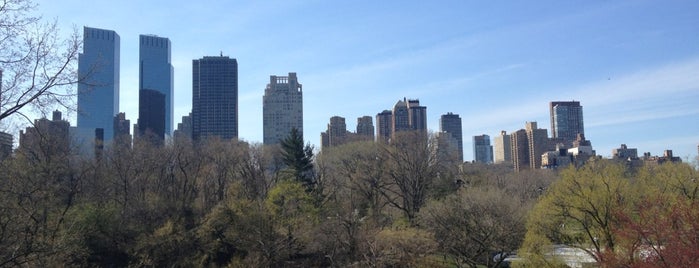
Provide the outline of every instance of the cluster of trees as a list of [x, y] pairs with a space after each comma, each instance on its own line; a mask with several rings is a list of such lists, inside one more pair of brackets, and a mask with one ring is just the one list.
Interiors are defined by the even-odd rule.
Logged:
[[470, 165], [461, 170], [436, 158], [432, 140], [422, 134], [407, 133], [392, 145], [362, 142], [329, 149], [316, 156], [295, 131], [278, 147], [212, 139], [196, 144], [186, 140], [177, 140], [170, 146], [157, 146], [138, 141], [132, 146], [113, 145], [91, 160], [59, 153], [55, 150], [19, 150], [0, 165], [0, 266], [21, 265], [37, 266], [66, 265], [89, 266], [238, 266], [242, 267], [315, 266], [441, 266], [445, 267], [487, 265], [493, 267], [503, 260], [493, 260], [493, 253], [510, 253], [518, 248], [524, 236], [527, 212], [543, 189], [557, 178], [554, 173], [543, 171], [513, 174], [492, 166]]
[[685, 164], [668, 163], [656, 166], [648, 166], [638, 169], [629, 169], [618, 163], [603, 161], [594, 161], [578, 169], [569, 169], [562, 172], [560, 180], [555, 182], [530, 213], [526, 236], [520, 254], [525, 260], [521, 265], [527, 267], [565, 267], [562, 260], [551, 254], [551, 245], [562, 244], [578, 248], [588, 254], [602, 267], [699, 267], [699, 179], [699, 175], [695, 167]]

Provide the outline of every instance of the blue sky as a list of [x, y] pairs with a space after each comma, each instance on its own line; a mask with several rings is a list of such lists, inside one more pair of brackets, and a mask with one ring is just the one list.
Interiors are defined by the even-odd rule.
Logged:
[[74, 27], [87, 26], [115, 30], [121, 37], [121, 109], [134, 123], [138, 113], [138, 34], [153, 34], [169, 38], [172, 43], [172, 59], [175, 71], [175, 122], [191, 110], [191, 61], [205, 56], [223, 54], [237, 59], [239, 66], [239, 131], [241, 139], [260, 143], [262, 139], [262, 96], [270, 75], [283, 75], [296, 71], [304, 90], [304, 137], [316, 146], [331, 116], [345, 116], [349, 130], [355, 129], [357, 117], [376, 114], [391, 107], [402, 97], [417, 98], [427, 107], [429, 129], [439, 130], [439, 115], [449, 112], [461, 114], [463, 124], [465, 159], [472, 160], [472, 135], [489, 134], [492, 138], [502, 130], [511, 132], [524, 127], [525, 121], [537, 121], [540, 127], [550, 128], [548, 102], [556, 100], [577, 100], [583, 104], [586, 136], [600, 155], [607, 156], [622, 143], [657, 155], [670, 148], [678, 157], [696, 157], [699, 138], [699, 2], [694, 1], [270, 1], [123, 1], [41, 0], [38, 12], [48, 19], [56, 19], [66, 34]]

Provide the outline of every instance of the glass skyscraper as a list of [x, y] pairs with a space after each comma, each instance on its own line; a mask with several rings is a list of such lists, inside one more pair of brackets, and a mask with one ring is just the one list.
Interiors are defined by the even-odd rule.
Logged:
[[111, 141], [113, 134], [113, 118], [118, 113], [119, 103], [120, 37], [115, 31], [84, 27], [83, 39], [83, 53], [79, 53], [78, 68], [78, 104], [77, 127], [83, 129], [91, 129], [102, 128], [104, 132], [104, 141]]
[[583, 112], [579, 101], [556, 101], [554, 102], [550, 102], [550, 116], [552, 132], [552, 138], [570, 143], [576, 140], [578, 134], [584, 135]]
[[[171, 61], [171, 43], [168, 38], [160, 37], [153, 35], [140, 35], [139, 56], [139, 90], [154, 90], [163, 94], [165, 102], [164, 133], [168, 136], [172, 135], [174, 116], [173, 112], [174, 86], [173, 74], [174, 70]], [[148, 93], [149, 96], [153, 95]]]
[[238, 69], [237, 60], [226, 56], [214, 57], [205, 56], [201, 59], [193, 60], [193, 76], [192, 80], [193, 84], [192, 103], [192, 136], [194, 140], [201, 140], [208, 137], [216, 136], [226, 140], [233, 139], [238, 137]]

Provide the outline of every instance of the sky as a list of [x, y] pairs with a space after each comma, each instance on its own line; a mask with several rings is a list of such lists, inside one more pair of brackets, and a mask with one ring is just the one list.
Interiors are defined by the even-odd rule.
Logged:
[[49, 21], [55, 19], [66, 36], [75, 28], [81, 33], [84, 26], [113, 30], [121, 36], [120, 110], [134, 123], [138, 113], [138, 39], [140, 34], [153, 34], [171, 39], [174, 71], [174, 115], [176, 123], [191, 111], [192, 60], [221, 54], [237, 59], [239, 71], [239, 138], [251, 142], [262, 142], [262, 97], [270, 75], [285, 75], [295, 71], [303, 87], [304, 109], [304, 139], [319, 148], [320, 135], [333, 115], [345, 117], [349, 131], [356, 128], [356, 118], [366, 115], [374, 116], [405, 97], [419, 100], [427, 109], [429, 130], [439, 131], [439, 116], [451, 111], [462, 117], [465, 161], [473, 160], [472, 136], [486, 134], [494, 137], [502, 131], [513, 132], [524, 127], [525, 122], [535, 121], [551, 135], [548, 102], [578, 100], [583, 107], [586, 137], [598, 154], [607, 157], [622, 144], [659, 156], [666, 148], [686, 160], [696, 157], [699, 138], [699, 1], [462, 1], [330, 1], [324, 0], [266, 1], [92, 0], [39, 0], [37, 12]]

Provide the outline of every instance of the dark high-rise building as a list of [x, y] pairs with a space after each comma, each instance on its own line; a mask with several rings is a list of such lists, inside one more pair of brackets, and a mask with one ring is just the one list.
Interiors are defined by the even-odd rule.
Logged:
[[393, 116], [391, 132], [394, 136], [397, 132], [403, 131], [407, 131], [412, 130], [410, 123], [410, 113], [408, 107], [407, 102], [404, 98], [404, 100], [400, 100], [394, 105], [392, 113]]
[[270, 76], [270, 80], [265, 89], [265, 93], [263, 97], [263, 144], [277, 144], [288, 136], [293, 128], [297, 129], [302, 136], [303, 132], [303, 109], [302, 86], [298, 81], [296, 73], [289, 73], [288, 76]]
[[462, 125], [462, 121], [459, 114], [448, 113], [440, 116], [440, 131], [448, 133], [456, 140], [457, 144], [458, 156], [458, 160], [463, 163], [463, 144]]
[[165, 137], [165, 120], [166, 112], [165, 95], [159, 91], [146, 89], [139, 90], [139, 116], [137, 126], [138, 124], [138, 137], [147, 139], [155, 144], [162, 145]]
[[327, 127], [327, 131], [321, 134], [322, 143], [321, 145], [322, 149], [329, 147], [339, 146], [349, 141], [349, 134], [346, 128], [346, 123], [345, 118], [338, 116], [332, 116]]
[[374, 139], [374, 128], [373, 121], [371, 116], [364, 116], [358, 118], [357, 121], [356, 134], [360, 136], [360, 139], [369, 140], [373, 141]]
[[153, 35], [140, 35], [139, 58], [139, 90], [145, 89], [158, 91], [163, 94], [165, 101], [165, 110], [164, 125], [165, 135], [171, 136], [173, 129], [173, 120], [174, 78], [174, 70], [171, 61], [171, 43], [168, 38], [160, 37]]
[[410, 126], [412, 130], [423, 131], [427, 132], [427, 121], [426, 106], [420, 106], [419, 100], [407, 100], [407, 104], [409, 112]]
[[13, 143], [13, 137], [10, 133], [0, 132], [0, 161], [1, 161], [7, 158], [12, 155]]
[[84, 27], [83, 42], [83, 53], [79, 53], [78, 66], [78, 76], [81, 81], [78, 84], [78, 102], [77, 127], [83, 129], [87, 133], [93, 133], [94, 129], [101, 128], [105, 131], [105, 141], [111, 141], [113, 134], [113, 117], [118, 113], [119, 103], [120, 37], [115, 31]]
[[490, 143], [490, 137], [484, 134], [483, 135], [473, 136], [473, 142], [474, 160], [475, 162], [488, 164], [493, 162], [493, 149]]
[[393, 120], [392, 111], [388, 110], [384, 110], [383, 112], [377, 114], [376, 117], [377, 126], [376, 131], [376, 141], [381, 142], [388, 143], [393, 134], [392, 130]]
[[114, 126], [113, 124], [114, 131], [113, 135], [115, 140], [118, 140], [124, 144], [130, 145], [132, 139], [130, 131], [131, 126], [130, 121], [125, 118], [125, 113], [122, 112], [117, 114], [114, 118]]
[[226, 56], [214, 57], [207, 56], [201, 59], [193, 60], [193, 95], [192, 99], [193, 103], [192, 107], [192, 136], [194, 140], [202, 140], [208, 137], [216, 136], [226, 140], [234, 139], [238, 138], [238, 67], [237, 60]]
[[582, 107], [578, 101], [555, 101], [550, 103], [550, 117], [552, 133], [552, 138], [558, 141], [564, 142], [566, 144], [572, 143], [576, 138], [578, 134], [584, 134], [583, 114]]
[[192, 114], [190, 113], [186, 116], [182, 116], [181, 123], [178, 123], [178, 126], [174, 133], [175, 138], [176, 137], [180, 137], [188, 139], [192, 139]]

